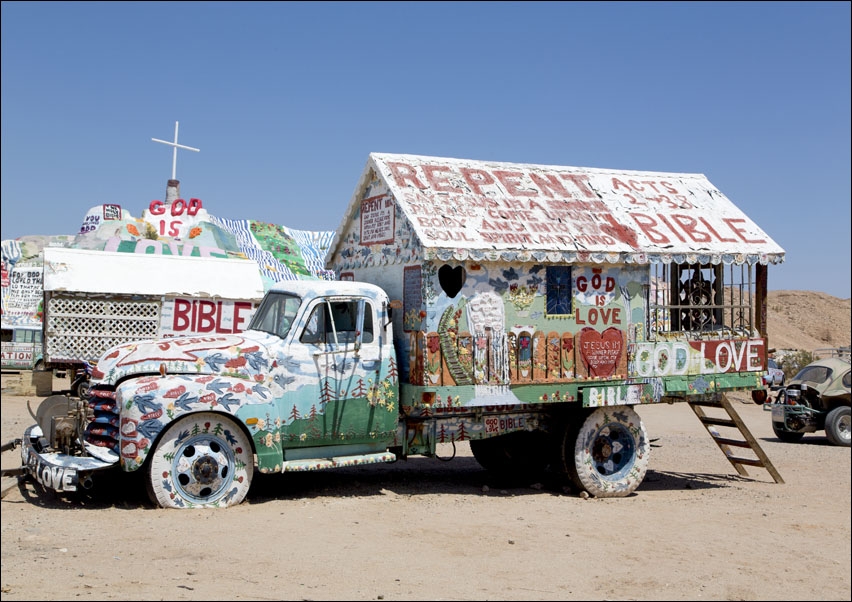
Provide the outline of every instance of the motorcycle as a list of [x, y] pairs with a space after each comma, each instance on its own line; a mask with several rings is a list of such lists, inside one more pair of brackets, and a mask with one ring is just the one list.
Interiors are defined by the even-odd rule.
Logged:
[[86, 361], [83, 362], [84, 367], [76, 371], [76, 376], [70, 387], [72, 394], [84, 400], [88, 399], [91, 383], [90, 383], [93, 365]]

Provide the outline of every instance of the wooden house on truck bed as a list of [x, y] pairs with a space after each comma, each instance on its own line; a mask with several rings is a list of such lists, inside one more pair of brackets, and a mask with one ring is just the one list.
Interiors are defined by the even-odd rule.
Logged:
[[490, 162], [421, 156], [372, 153], [327, 256], [325, 264], [342, 278], [376, 283], [402, 302], [402, 311], [393, 315], [400, 363], [401, 405], [429, 410], [503, 404], [535, 404], [572, 401], [586, 407], [681, 401], [733, 390], [761, 390], [767, 358], [767, 265], [784, 262], [784, 250], [701, 174], [665, 173]]

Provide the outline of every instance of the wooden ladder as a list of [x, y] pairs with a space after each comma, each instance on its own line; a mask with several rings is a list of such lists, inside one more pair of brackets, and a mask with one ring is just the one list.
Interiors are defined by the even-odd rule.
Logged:
[[[760, 446], [726, 396], [722, 394], [710, 400], [688, 402], [690, 406], [728, 460], [741, 476], [749, 476], [744, 466], [754, 466], [766, 468], [777, 484], [785, 482]], [[722, 426], [737, 429], [745, 439], [734, 439], [722, 436], [714, 426]], [[742, 448], [750, 448], [757, 457], [749, 458], [735, 456], [730, 446]], [[703, 407], [723, 409], [729, 418], [713, 417], [705, 414]]]

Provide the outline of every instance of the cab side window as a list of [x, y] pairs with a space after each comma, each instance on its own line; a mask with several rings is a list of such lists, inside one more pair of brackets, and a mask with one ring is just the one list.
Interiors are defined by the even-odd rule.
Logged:
[[354, 300], [348, 301], [323, 302], [316, 305], [311, 313], [301, 337], [299, 341], [309, 344], [338, 344], [343, 345], [355, 343], [360, 336], [361, 343], [371, 343], [374, 338], [372, 307], [369, 303]]

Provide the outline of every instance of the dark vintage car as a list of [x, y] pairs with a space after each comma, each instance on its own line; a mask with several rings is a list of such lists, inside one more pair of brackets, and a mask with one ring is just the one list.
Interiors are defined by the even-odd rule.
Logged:
[[773, 402], [764, 404], [764, 410], [771, 411], [772, 428], [778, 438], [786, 442], [800, 441], [805, 433], [824, 431], [827, 439], [834, 445], [849, 447], [852, 439], [852, 419], [850, 415], [850, 386], [852, 382], [849, 354], [818, 359], [801, 369], [778, 393]]

